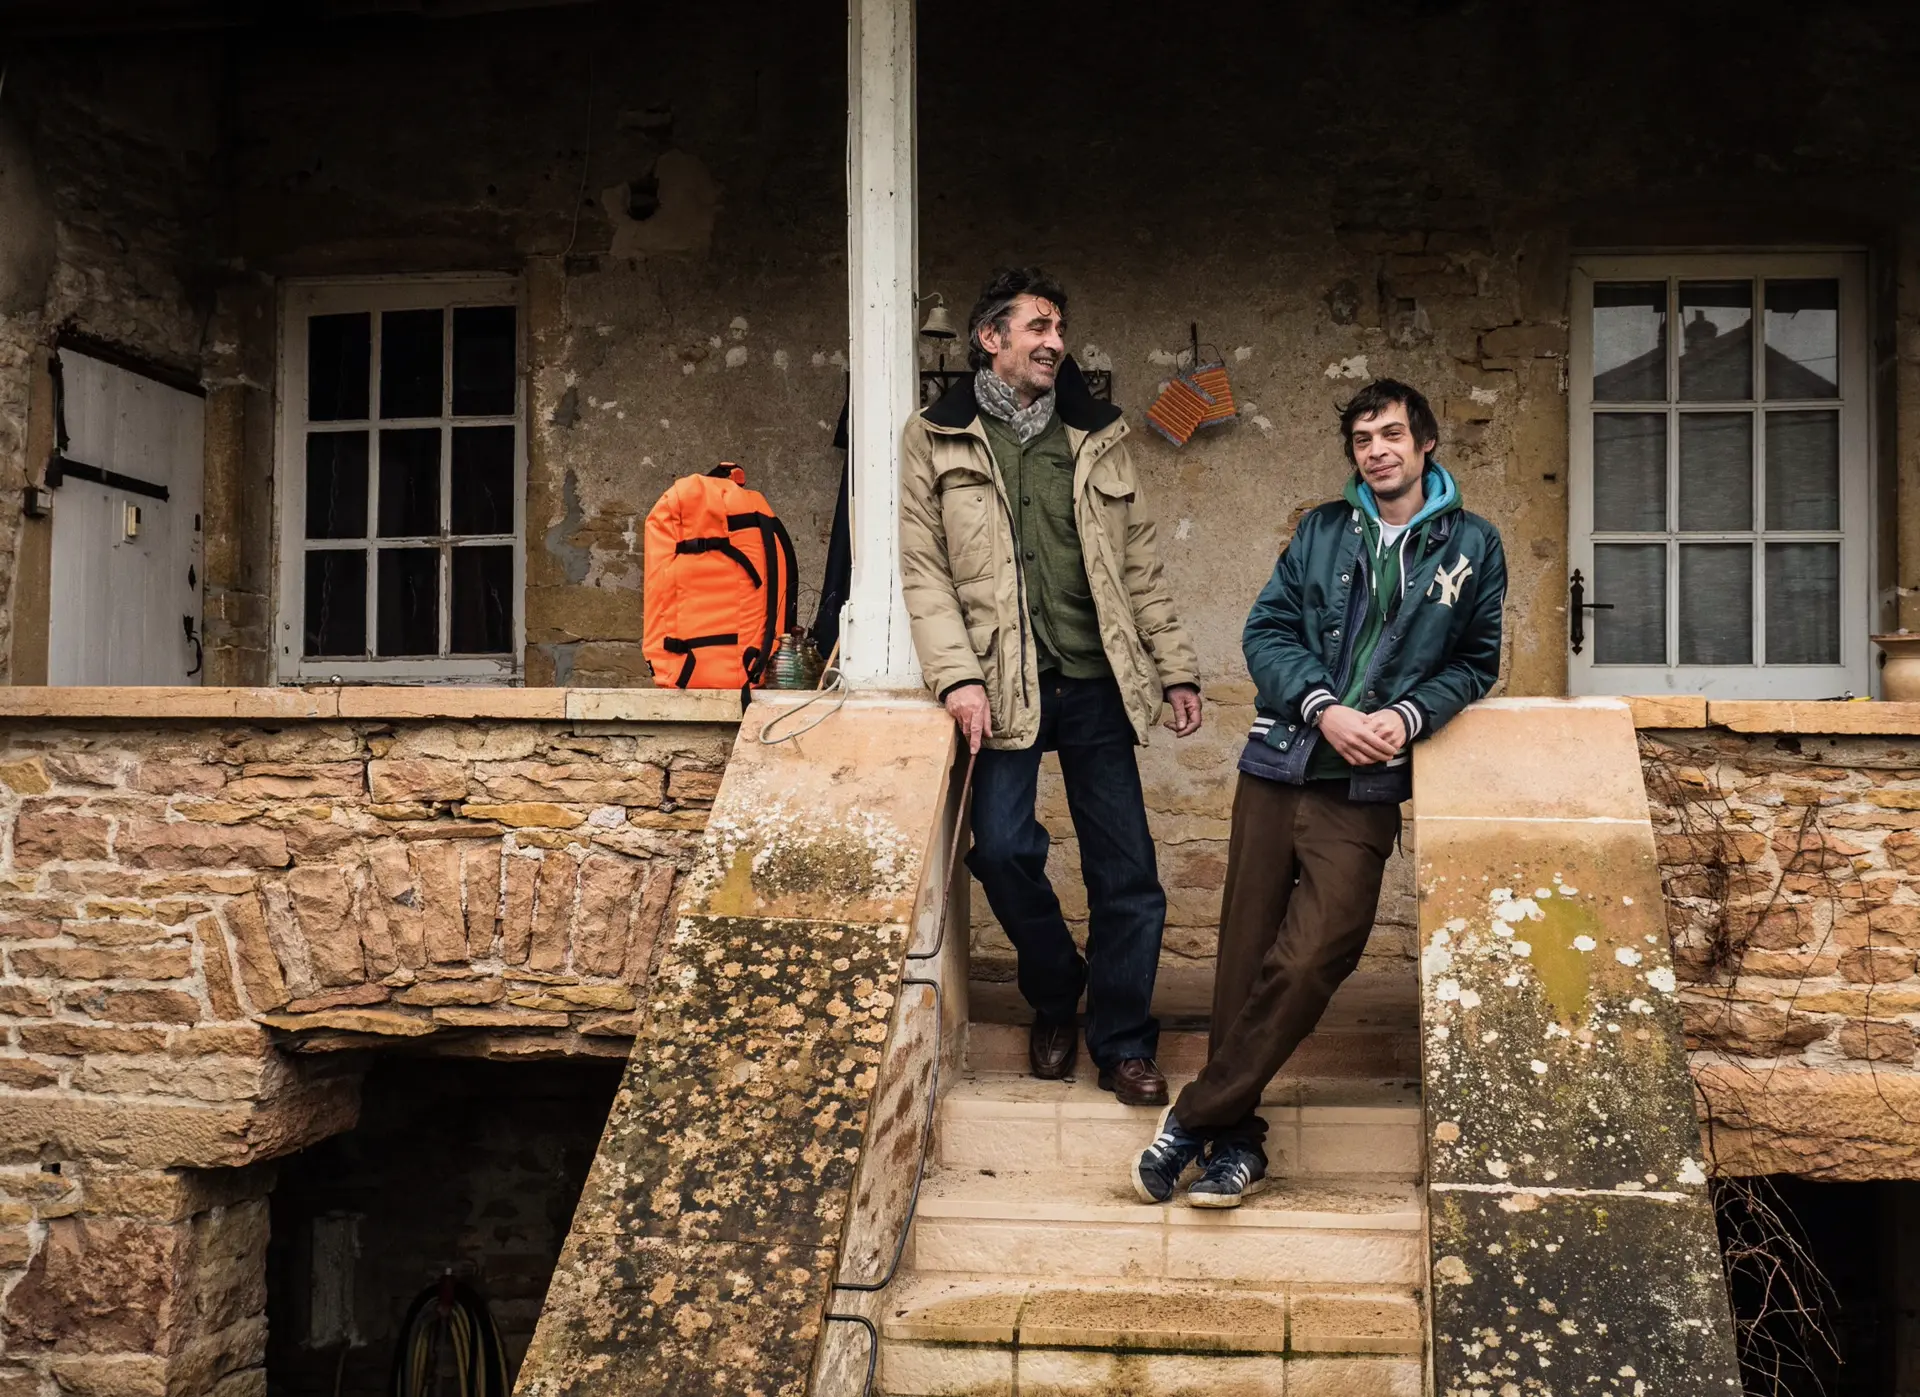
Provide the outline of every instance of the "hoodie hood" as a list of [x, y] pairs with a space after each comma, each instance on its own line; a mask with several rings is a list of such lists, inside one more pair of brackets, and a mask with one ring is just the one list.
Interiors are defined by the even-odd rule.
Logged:
[[[1423, 479], [1425, 504], [1409, 523], [1410, 529], [1441, 515], [1462, 508], [1461, 495], [1453, 477], [1437, 460], [1429, 459]], [[1357, 472], [1349, 478], [1343, 497], [1378, 525], [1380, 518], [1374, 493]]]

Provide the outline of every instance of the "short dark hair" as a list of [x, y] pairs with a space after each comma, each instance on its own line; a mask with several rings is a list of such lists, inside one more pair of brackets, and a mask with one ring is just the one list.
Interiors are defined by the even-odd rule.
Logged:
[[1340, 411], [1340, 430], [1344, 452], [1350, 463], [1356, 464], [1352, 444], [1353, 427], [1359, 419], [1376, 415], [1389, 406], [1398, 404], [1405, 409], [1409, 426], [1417, 442], [1423, 446], [1430, 442], [1437, 444], [1439, 435], [1438, 422], [1425, 396], [1411, 386], [1397, 380], [1382, 378], [1366, 384]]
[[1032, 295], [1052, 302], [1064, 319], [1068, 304], [1067, 295], [1059, 283], [1038, 267], [999, 269], [982, 289], [970, 314], [968, 324], [969, 366], [976, 370], [990, 366], [992, 358], [980, 344], [979, 333], [983, 325], [991, 324], [1003, 335], [1009, 332], [1011, 304], [1021, 295]]

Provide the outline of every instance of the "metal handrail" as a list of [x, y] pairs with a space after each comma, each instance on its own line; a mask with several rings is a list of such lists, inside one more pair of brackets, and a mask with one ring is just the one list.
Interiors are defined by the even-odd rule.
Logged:
[[[872, 1294], [888, 1287], [897, 1276], [916, 1213], [937, 1119], [939, 1082], [943, 1043], [943, 998], [941, 982], [933, 978], [903, 976], [899, 983], [904, 987], [926, 987], [932, 990], [934, 1002], [933, 1055], [929, 1082], [927, 1120], [923, 1129], [915, 1176], [891, 1260], [885, 1272], [877, 1280], [852, 1282], [835, 1280], [832, 1290]], [[925, 951], [910, 952], [903, 958], [907, 963], [935, 960], [942, 954], [953, 900], [953, 882], [959, 863], [959, 845], [966, 829], [967, 808], [978, 752], [970, 752], [955, 816], [955, 829], [948, 848], [945, 890], [933, 945]], [[828, 1311], [822, 1320], [857, 1323], [867, 1331], [870, 1343], [863, 1394], [871, 1394], [877, 1367], [880, 1339], [877, 1328], [866, 1316]]]

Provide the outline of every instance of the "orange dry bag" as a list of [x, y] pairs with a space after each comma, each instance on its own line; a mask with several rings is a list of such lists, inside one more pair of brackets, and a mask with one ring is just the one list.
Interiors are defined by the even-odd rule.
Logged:
[[645, 520], [644, 649], [658, 685], [683, 689], [740, 689], [744, 700], [748, 689], [759, 684], [778, 636], [795, 628], [794, 555], [790, 537], [762, 494], [744, 487], [744, 472], [733, 463], [722, 463], [713, 473], [678, 479], [660, 498]]

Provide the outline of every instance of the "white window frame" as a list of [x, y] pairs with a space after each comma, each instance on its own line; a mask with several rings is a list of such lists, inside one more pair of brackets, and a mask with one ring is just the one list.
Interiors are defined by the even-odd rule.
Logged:
[[[1869, 693], [1877, 680], [1868, 637], [1873, 628], [1870, 581], [1875, 504], [1871, 403], [1871, 339], [1866, 306], [1866, 255], [1857, 251], [1822, 252], [1625, 254], [1576, 257], [1572, 273], [1569, 369], [1569, 579], [1576, 568], [1585, 580], [1587, 602], [1605, 603], [1594, 590], [1592, 309], [1595, 282], [1662, 281], [1670, 286], [1667, 332], [1670, 376], [1683, 333], [1670, 290], [1679, 281], [1767, 278], [1836, 278], [1839, 283], [1839, 397], [1812, 401], [1762, 399], [1697, 405], [1700, 409], [1839, 408], [1841, 595], [1839, 664], [1825, 665], [1780, 664], [1639, 666], [1594, 664], [1595, 612], [1585, 616], [1586, 643], [1581, 654], [1568, 653], [1569, 694], [1700, 694], [1725, 699], [1820, 699]], [[1755, 526], [1746, 532], [1687, 534], [1688, 542], [1758, 542], [1762, 535], [1793, 542], [1794, 534], [1764, 529], [1762, 471], [1755, 470]], [[1670, 656], [1678, 642], [1677, 542], [1668, 541], [1667, 633]], [[1678, 431], [1667, 431], [1668, 519], [1676, 524]], [[1754, 623], [1756, 638], [1765, 636], [1764, 556], [1755, 569]], [[1673, 402], [1639, 404], [1608, 401], [1601, 410], [1678, 411]], [[1764, 307], [1755, 305], [1752, 324], [1757, 354], [1764, 352]], [[1636, 540], [1604, 533], [1599, 543]], [[1756, 451], [1764, 452], [1764, 432], [1756, 431]], [[1755, 393], [1766, 391], [1756, 377]]]
[[[275, 655], [281, 682], [515, 683], [522, 679], [525, 647], [525, 532], [529, 383], [525, 300], [520, 281], [513, 276], [465, 274], [287, 281], [281, 297], [279, 373], [276, 388], [278, 426], [275, 479], [277, 557]], [[432, 656], [355, 659], [304, 656], [305, 524], [307, 317], [315, 315], [374, 311], [372, 411], [370, 449], [377, 451], [378, 418], [379, 312], [474, 305], [512, 305], [516, 311], [516, 370], [511, 652], [500, 656]], [[376, 635], [377, 544], [368, 544], [368, 645]], [[443, 392], [451, 392], [452, 321], [449, 315], [444, 343]], [[442, 615], [450, 605], [449, 579], [443, 562], [441, 581]], [[370, 497], [368, 527], [377, 530], [377, 500]], [[451, 507], [443, 475], [442, 510]], [[499, 418], [481, 418], [476, 422], [499, 424]], [[369, 471], [370, 492], [377, 473]]]

